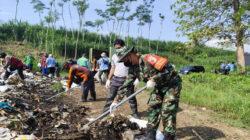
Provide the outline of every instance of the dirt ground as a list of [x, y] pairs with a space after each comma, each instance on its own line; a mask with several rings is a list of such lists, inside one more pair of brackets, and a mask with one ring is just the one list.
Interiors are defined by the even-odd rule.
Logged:
[[[188, 104], [180, 103], [180, 110], [177, 116], [177, 139], [186, 140], [209, 140], [214, 139], [223, 140], [227, 139], [246, 140], [250, 138], [250, 132], [247, 130], [233, 127], [226, 123], [219, 120], [215, 120], [214, 117], [216, 113], [210, 110], [189, 105]], [[71, 101], [79, 105], [83, 105], [90, 108], [90, 112], [87, 113], [89, 118], [94, 118], [101, 114], [104, 105], [106, 101], [106, 98], [109, 92], [109, 89], [106, 89], [104, 85], [99, 85], [101, 84], [97, 83], [96, 84], [97, 101], [93, 102], [94, 101], [89, 101], [85, 103], [80, 103], [79, 101], [81, 98], [81, 92], [80, 88], [78, 89], [72, 90], [72, 92], [64, 96], [71, 96], [69, 97], [74, 100]], [[137, 95], [138, 107], [139, 113], [143, 120], [147, 120], [147, 103], [149, 96], [149, 92], [143, 92]], [[117, 113], [122, 113], [128, 115], [132, 114], [128, 103], [126, 103], [119, 108], [118, 107]], [[161, 124], [159, 128], [162, 132], [163, 129]]]

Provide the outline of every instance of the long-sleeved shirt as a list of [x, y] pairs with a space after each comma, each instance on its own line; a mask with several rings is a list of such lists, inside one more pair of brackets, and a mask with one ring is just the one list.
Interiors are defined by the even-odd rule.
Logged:
[[19, 67], [24, 66], [24, 63], [23, 65], [22, 61], [15, 57], [11, 56], [7, 56], [3, 59], [2, 63], [5, 70], [6, 69], [10, 66]]
[[84, 67], [77, 65], [72, 65], [70, 68], [69, 73], [69, 77], [68, 81], [67, 88], [70, 88], [72, 84], [74, 78], [82, 78], [84, 82], [85, 82], [92, 77], [92, 75], [91, 71]]
[[[151, 79], [154, 79], [156, 82], [156, 87], [162, 87], [171, 86], [174, 82], [175, 84], [174, 76], [177, 75], [175, 71], [174, 70], [174, 66], [173, 68], [172, 64], [168, 63], [163, 67], [161, 71], [160, 71], [156, 69], [144, 59], [146, 55], [142, 55], [144, 56], [141, 56], [140, 64], [135, 66], [129, 67], [129, 75], [123, 86], [122, 86], [118, 92], [117, 97], [116, 95], [115, 101], [116, 101], [120, 102], [125, 95], [126, 95], [127, 89], [124, 88], [127, 87], [132, 84], [135, 80], [136, 78], [141, 77], [139, 78], [145, 82]], [[141, 75], [139, 74], [141, 71]]]

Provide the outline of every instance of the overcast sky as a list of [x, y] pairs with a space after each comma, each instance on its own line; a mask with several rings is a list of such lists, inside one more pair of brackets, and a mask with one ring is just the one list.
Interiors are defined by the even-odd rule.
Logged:
[[[163, 24], [163, 30], [161, 40], [172, 41], [179, 41], [184, 42], [188, 41], [186, 37], [181, 36], [177, 38], [177, 33], [175, 30], [177, 26], [173, 21], [175, 18], [174, 12], [170, 10], [170, 5], [174, 2], [170, 0], [155, 0], [153, 14], [153, 22], [151, 28], [151, 39], [157, 40], [160, 32], [160, 22], [159, 13], [161, 13], [165, 16], [165, 20]], [[20, 0], [19, 4], [18, 9], [17, 19], [23, 21], [27, 21], [32, 24], [39, 24], [39, 18], [37, 13], [35, 13], [32, 4], [29, 2], [32, 0]], [[14, 19], [15, 11], [16, 0], [0, 0], [0, 21], [6, 22], [10, 20]], [[101, 18], [96, 14], [95, 9], [106, 9], [106, 0], [88, 0], [89, 6], [86, 12], [85, 17], [85, 21], [94, 21]], [[71, 5], [71, 8], [73, 20], [73, 25], [75, 29], [78, 28], [79, 19], [77, 13], [76, 8]], [[137, 30], [138, 28], [136, 19], [130, 24], [130, 36], [137, 37]], [[65, 5], [64, 11], [64, 15], [66, 22], [67, 28], [71, 27], [69, 14], [68, 5]], [[143, 28], [143, 37], [148, 38], [148, 27], [146, 24]], [[111, 22], [108, 29], [106, 24], [104, 25], [102, 33], [107, 34], [111, 29]], [[212, 46], [219, 47], [216, 42], [219, 41], [216, 39], [205, 44]], [[136, 3], [132, 3], [131, 8], [131, 12], [134, 12], [135, 8], [141, 3], [136, 1]], [[127, 23], [124, 23], [122, 33], [125, 37], [127, 29]], [[57, 27], [63, 26], [61, 16], [59, 20], [56, 24]], [[50, 0], [41, 0], [48, 8]], [[250, 45], [245, 44], [245, 50], [250, 53]], [[43, 13], [42, 17], [43, 16], [47, 16], [48, 10]], [[59, 14], [62, 10], [57, 6]], [[55, 0], [57, 4], [60, 0]], [[90, 29], [90, 31], [95, 31], [94, 29]], [[235, 47], [231, 48], [234, 49]]]

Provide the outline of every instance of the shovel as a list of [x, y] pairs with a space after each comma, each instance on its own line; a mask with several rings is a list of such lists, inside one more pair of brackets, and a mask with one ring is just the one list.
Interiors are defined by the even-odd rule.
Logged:
[[[80, 130], [80, 131], [84, 131], [88, 130], [90, 125], [91, 125], [96, 121], [103, 118], [109, 114], [110, 112], [110, 110], [108, 110], [93, 120], [84, 125]], [[144, 87], [140, 89], [125, 99], [116, 105], [116, 109], [117, 108], [123, 104], [127, 101], [135, 96], [147, 88], [146, 87], [145, 85]]]
[[[44, 101], [48, 101], [66, 92], [67, 91], [62, 91], [64, 92], [61, 92], [46, 99], [44, 98], [43, 97], [42, 101], [46, 102]], [[80, 87], [78, 86], [74, 87], [69, 89], [69, 90]]]

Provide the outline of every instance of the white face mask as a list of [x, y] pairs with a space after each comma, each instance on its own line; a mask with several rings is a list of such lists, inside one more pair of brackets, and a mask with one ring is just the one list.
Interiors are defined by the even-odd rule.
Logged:
[[117, 52], [115, 53], [118, 53], [122, 51], [122, 48], [114, 50]]

